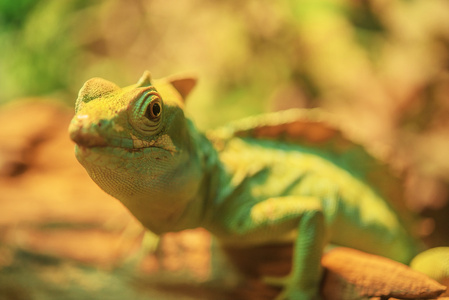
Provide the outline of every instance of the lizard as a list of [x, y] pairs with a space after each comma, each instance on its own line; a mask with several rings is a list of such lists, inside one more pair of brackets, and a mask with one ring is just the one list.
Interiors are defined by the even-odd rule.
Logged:
[[[404, 208], [399, 183], [392, 174], [361, 146], [347, 139], [331, 120], [330, 115], [318, 110], [294, 109], [251, 117], [202, 134], [184, 112], [185, 100], [197, 81], [191, 78], [171, 77], [154, 80], [146, 70], [137, 83], [123, 88], [103, 78], [92, 78], [85, 83], [79, 92], [75, 107], [75, 114], [69, 126], [70, 137], [75, 143], [75, 155], [95, 183], [107, 193], [119, 200], [147, 229], [158, 235], [165, 233], [200, 227], [207, 229], [223, 244], [241, 247], [291, 241], [294, 248], [291, 273], [286, 277], [268, 279], [270, 283], [283, 285], [283, 289], [277, 299], [319, 299], [319, 285], [322, 274], [321, 257], [326, 245], [333, 244], [357, 249], [407, 263], [424, 248], [414, 234], [412, 220]], [[446, 276], [449, 266], [448, 262], [444, 264]]]

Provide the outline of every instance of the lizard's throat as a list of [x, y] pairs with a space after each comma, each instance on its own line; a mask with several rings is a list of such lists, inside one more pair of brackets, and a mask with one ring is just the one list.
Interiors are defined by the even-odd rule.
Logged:
[[[186, 226], [184, 221], [179, 220], [185, 216], [187, 208], [197, 201], [200, 181], [197, 174], [189, 166], [192, 160], [183, 160], [182, 165], [178, 159], [166, 151], [155, 149], [153, 155], [144, 155], [138, 159], [103, 153], [107, 149], [84, 149], [77, 147], [77, 158], [87, 171], [92, 179], [106, 192], [122, 202], [139, 221], [146, 227], [156, 233], [160, 233], [176, 229], [181, 222]], [[190, 218], [194, 220], [199, 218]]]

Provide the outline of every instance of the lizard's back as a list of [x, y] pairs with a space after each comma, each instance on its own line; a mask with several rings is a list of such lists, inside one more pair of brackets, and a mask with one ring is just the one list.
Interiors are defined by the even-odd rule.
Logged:
[[[258, 202], [271, 198], [290, 196], [313, 197], [320, 200], [329, 230], [331, 242], [392, 258], [399, 261], [408, 262], [418, 251], [410, 225], [410, 218], [403, 207], [400, 182], [388, 172], [388, 168], [369, 155], [362, 147], [344, 138], [340, 131], [323, 119], [324, 114], [316, 111], [305, 115], [303, 111], [295, 110], [255, 118], [222, 129], [210, 134], [226, 170], [232, 174], [232, 186], [249, 190], [252, 200]], [[377, 184], [376, 179], [381, 182]]]

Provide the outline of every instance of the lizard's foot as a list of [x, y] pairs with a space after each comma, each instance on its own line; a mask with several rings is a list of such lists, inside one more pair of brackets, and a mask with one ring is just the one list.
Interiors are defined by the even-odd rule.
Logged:
[[276, 300], [319, 300], [321, 299], [317, 293], [310, 293], [299, 290], [284, 289], [275, 299]]
[[266, 284], [274, 286], [282, 287], [283, 289], [279, 295], [274, 300], [320, 300], [321, 298], [319, 295], [318, 288], [316, 287], [308, 289], [300, 288], [295, 280], [293, 280], [293, 276], [289, 275], [283, 277], [264, 277], [263, 280]]

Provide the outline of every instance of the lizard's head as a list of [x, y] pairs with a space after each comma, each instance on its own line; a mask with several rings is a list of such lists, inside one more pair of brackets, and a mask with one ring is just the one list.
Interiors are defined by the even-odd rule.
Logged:
[[[87, 81], [81, 89], [76, 102], [75, 110], [76, 114], [71, 123], [69, 130], [71, 139], [77, 144], [77, 154], [79, 158], [83, 158], [79, 150], [83, 151], [87, 149], [101, 152], [120, 151], [120, 156], [128, 156], [133, 157], [139, 154], [152, 152], [157, 148], [173, 154], [177, 152], [176, 139], [182, 139], [182, 130], [184, 120], [183, 107], [185, 98], [195, 84], [195, 80], [188, 78], [176, 78], [151, 81], [150, 73], [146, 71], [140, 79], [137, 84], [122, 88], [109, 81], [99, 78], [93, 78]], [[178, 141], [182, 145], [186, 141]]]
[[[154, 198], [155, 205], [163, 199], [168, 203], [175, 198], [179, 199], [188, 198], [195, 188], [187, 178], [196, 176], [191, 153], [193, 150], [191, 137], [189, 131], [190, 122], [184, 117], [183, 109], [184, 99], [195, 84], [195, 79], [179, 78], [152, 80], [149, 72], [145, 72], [137, 84], [122, 88], [109, 81], [99, 78], [89, 79], [80, 90], [75, 109], [76, 113], [69, 127], [70, 138], [76, 143], [76, 157], [96, 183], [107, 192], [120, 200], [128, 206], [133, 206], [143, 200], [144, 195]], [[190, 174], [181, 170], [190, 168]]]

